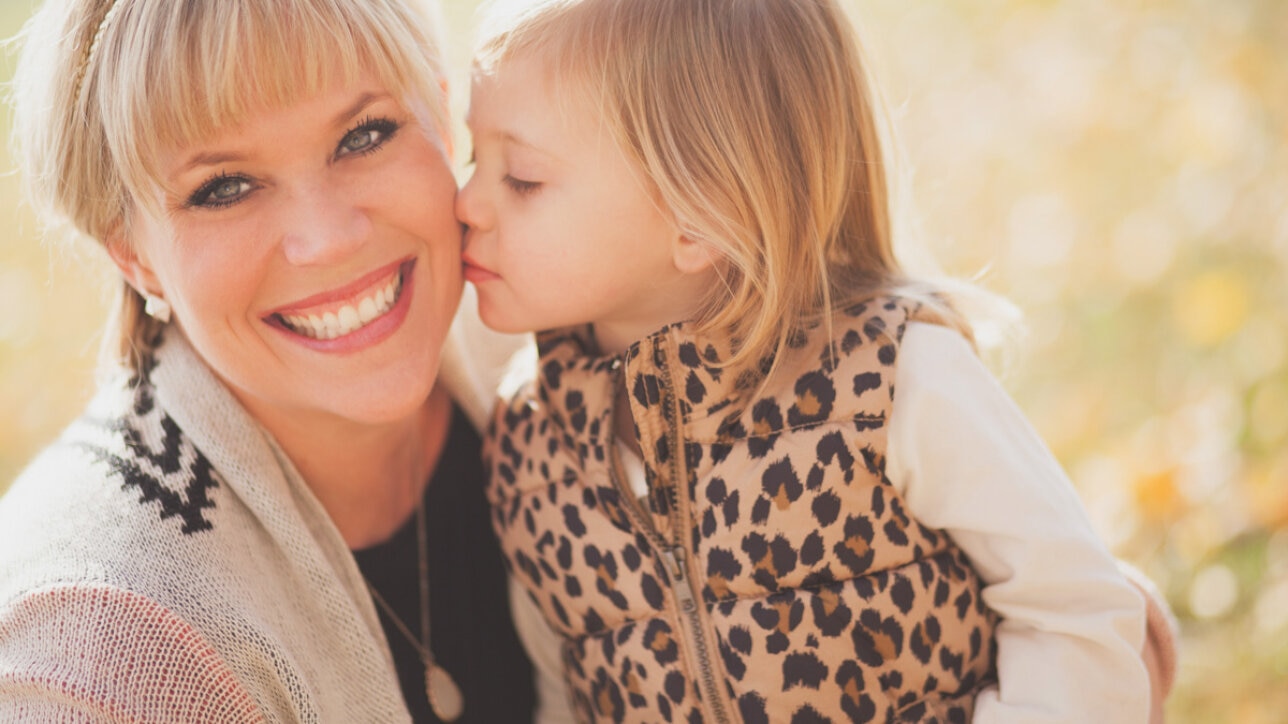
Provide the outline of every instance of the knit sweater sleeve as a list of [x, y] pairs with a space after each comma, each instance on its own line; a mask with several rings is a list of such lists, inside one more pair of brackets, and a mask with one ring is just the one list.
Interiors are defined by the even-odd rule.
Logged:
[[42, 587], [0, 606], [0, 722], [55, 721], [98, 722], [209, 722], [223, 724], [265, 722], [267, 717], [217, 652], [195, 628], [159, 604], [136, 593], [106, 585], [67, 584]]
[[907, 329], [898, 362], [898, 390], [888, 427], [887, 474], [904, 496], [911, 513], [925, 524], [946, 530], [971, 560], [984, 582], [983, 600], [1002, 617], [996, 632], [998, 685], [980, 692], [975, 709], [975, 724], [1009, 722], [1147, 722], [1149, 678], [1141, 656], [1147, 615], [1141, 593], [1120, 573], [1111, 554], [1097, 536], [1072, 485], [1036, 432], [959, 335], [943, 328], [914, 323]]

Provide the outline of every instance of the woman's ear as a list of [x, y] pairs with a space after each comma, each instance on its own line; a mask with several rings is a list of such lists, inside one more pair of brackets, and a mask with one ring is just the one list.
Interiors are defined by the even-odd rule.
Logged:
[[126, 237], [123, 221], [119, 223], [105, 235], [104, 245], [110, 257], [126, 281], [143, 296], [160, 294], [160, 284], [150, 265], [145, 258], [140, 255]]
[[699, 242], [684, 234], [678, 234], [673, 244], [673, 263], [680, 272], [686, 274], [697, 274], [709, 271], [715, 266], [715, 260], [712, 252], [708, 246]]

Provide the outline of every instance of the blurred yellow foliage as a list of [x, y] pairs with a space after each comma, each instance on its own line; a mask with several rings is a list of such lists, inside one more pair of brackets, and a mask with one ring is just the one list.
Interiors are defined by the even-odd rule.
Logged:
[[1225, 342], [1246, 324], [1251, 304], [1248, 281], [1233, 269], [1203, 271], [1182, 283], [1175, 296], [1172, 309], [1173, 322], [1186, 341], [1196, 347], [1211, 347]]
[[1136, 477], [1133, 483], [1133, 503], [1142, 516], [1152, 524], [1168, 523], [1176, 519], [1185, 506], [1185, 502], [1176, 485], [1176, 469], [1172, 468], [1160, 471], [1144, 473]]
[[1250, 469], [1246, 477], [1246, 484], [1241, 488], [1248, 509], [1257, 526], [1270, 530], [1283, 528], [1288, 530], [1288, 454], [1282, 454], [1279, 458], [1270, 464], [1260, 464]]

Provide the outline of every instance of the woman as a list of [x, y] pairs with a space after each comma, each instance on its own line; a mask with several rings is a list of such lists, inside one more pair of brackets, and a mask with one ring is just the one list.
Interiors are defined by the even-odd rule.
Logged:
[[472, 416], [483, 413], [478, 388], [451, 355], [461, 341], [450, 326], [462, 292], [459, 226], [454, 216], [439, 49], [427, 11], [412, 0], [49, 0], [29, 24], [15, 81], [16, 133], [33, 198], [47, 220], [101, 243], [122, 273], [117, 325], [119, 371], [62, 437], [34, 461], [0, 503], [0, 721], [521, 721], [533, 717], [533, 674], [510, 625], [504, 571], [487, 524]]

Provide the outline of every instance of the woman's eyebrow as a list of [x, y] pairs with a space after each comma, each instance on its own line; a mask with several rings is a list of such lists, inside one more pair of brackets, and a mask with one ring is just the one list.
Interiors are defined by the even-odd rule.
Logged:
[[391, 97], [389, 93], [372, 91], [364, 93], [355, 100], [355, 102], [348, 106], [334, 117], [333, 125], [339, 126], [345, 124], [353, 117], [357, 115], [368, 106], [378, 101]]
[[245, 158], [245, 154], [238, 152], [212, 151], [214, 152], [201, 152], [196, 154], [178, 168], [173, 175], [178, 176], [200, 166], [214, 166], [242, 160]]
[[[217, 151], [198, 152], [176, 169], [175, 175], [180, 175], [200, 166], [215, 166], [244, 160], [246, 155], [242, 152], [217, 150]], [[387, 92], [380, 92], [372, 91], [363, 93], [353, 102], [334, 115], [332, 125], [337, 127], [346, 125], [350, 119], [362, 112], [365, 108], [381, 100], [391, 97]]]

